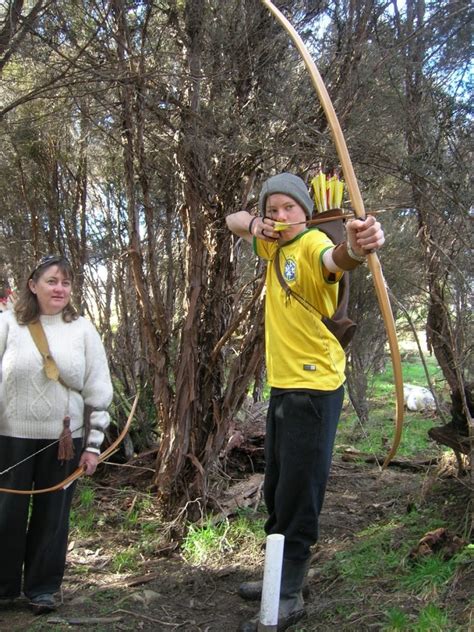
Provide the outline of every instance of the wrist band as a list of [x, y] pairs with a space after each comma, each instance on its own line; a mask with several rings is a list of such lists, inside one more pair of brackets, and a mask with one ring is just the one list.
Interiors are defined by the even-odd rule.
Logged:
[[353, 270], [358, 267], [361, 263], [365, 261], [365, 257], [363, 258], [361, 257], [357, 259], [349, 254], [348, 246], [348, 242], [343, 242], [334, 247], [332, 254], [334, 263], [342, 270], [347, 271]]
[[367, 256], [363, 255], [357, 255], [352, 249], [351, 245], [349, 241], [347, 241], [347, 252], [350, 257], [356, 261], [361, 263], [365, 262]]
[[253, 235], [252, 230], [253, 224], [258, 218], [258, 216], [254, 216], [250, 221], [248, 228], [248, 232], [252, 235]]

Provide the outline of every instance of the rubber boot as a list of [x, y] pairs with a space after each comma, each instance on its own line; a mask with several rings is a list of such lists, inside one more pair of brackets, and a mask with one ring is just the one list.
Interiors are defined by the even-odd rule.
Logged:
[[[304, 602], [302, 593], [302, 589], [307, 573], [309, 567], [310, 559], [309, 559], [302, 561], [296, 561], [285, 559], [283, 562], [280, 596], [278, 626], [278, 632], [282, 632], [305, 616]], [[259, 620], [259, 612], [253, 618], [241, 624], [238, 628], [239, 632], [257, 632]]]
[[[243, 599], [247, 601], [260, 601], [262, 596], [263, 584], [263, 580], [258, 580], [256, 581], [244, 582], [240, 584], [238, 591], [239, 596]], [[304, 598], [308, 598], [310, 594], [310, 590], [307, 582], [307, 578], [305, 576], [305, 581], [302, 588], [302, 594]]]

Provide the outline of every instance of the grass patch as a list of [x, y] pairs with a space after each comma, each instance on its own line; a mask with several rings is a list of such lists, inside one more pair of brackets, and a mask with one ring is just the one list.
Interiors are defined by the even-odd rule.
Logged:
[[[406, 354], [402, 361], [402, 366], [404, 382], [419, 386], [429, 387], [426, 377], [425, 369], [418, 354]], [[445, 382], [444, 377], [435, 357], [431, 356], [425, 355], [424, 360], [430, 379], [435, 386]], [[394, 377], [391, 364], [384, 373], [389, 377]]]
[[444, 560], [438, 555], [431, 555], [411, 565], [410, 572], [400, 578], [400, 586], [408, 591], [418, 595], [422, 598], [436, 598], [440, 592], [452, 578], [459, 565], [457, 555], [449, 560]]
[[396, 523], [390, 523], [383, 525], [377, 525], [359, 534], [357, 544], [351, 549], [337, 553], [334, 560], [338, 574], [346, 580], [358, 585], [369, 578], [380, 577], [387, 572], [395, 571], [400, 563], [400, 551], [394, 551], [391, 546], [392, 534], [396, 527]]
[[245, 512], [240, 512], [236, 518], [231, 521], [220, 522], [215, 525], [210, 518], [203, 526], [189, 525], [188, 529], [181, 548], [184, 557], [188, 563], [197, 565], [207, 563], [218, 563], [223, 553], [235, 552], [239, 547], [245, 547], [246, 551], [254, 550], [256, 555], [260, 554], [261, 545], [265, 537], [263, 526], [264, 522], [263, 518], [255, 518], [250, 516]]
[[[370, 397], [384, 400], [384, 397], [388, 395], [392, 396], [394, 389], [393, 366], [388, 362], [383, 372], [374, 374], [370, 381]], [[424, 368], [420, 359], [418, 356], [410, 356], [402, 361], [403, 382], [419, 386], [429, 388], [426, 377]], [[425, 357], [424, 360], [433, 385], [439, 387], [444, 384], [444, 378], [435, 358], [431, 357]]]
[[443, 609], [434, 604], [429, 604], [421, 610], [417, 621], [414, 627], [414, 632], [446, 632], [449, 630], [453, 632], [460, 629], [458, 626], [454, 627], [450, 625], [448, 613]]
[[[347, 398], [338, 431], [337, 443], [341, 445], [351, 445], [360, 451], [383, 456], [388, 450], [394, 433], [395, 398], [392, 366], [388, 363], [384, 372], [374, 375], [368, 389], [369, 411], [369, 421], [365, 424], [361, 424]], [[428, 438], [428, 430], [437, 424], [437, 418], [432, 413], [414, 412], [405, 411], [402, 439], [398, 451], [399, 455], [408, 458], [415, 458], [422, 453], [424, 458], [438, 457], [442, 449]], [[428, 387], [426, 377], [421, 361], [417, 355], [409, 355], [402, 363], [404, 382], [420, 386]], [[428, 357], [425, 361], [433, 383], [444, 381], [438, 365], [434, 358]]]
[[450, 622], [449, 614], [443, 609], [434, 604], [429, 604], [422, 608], [416, 620], [412, 620], [405, 612], [398, 608], [392, 608], [388, 610], [385, 616], [387, 622], [381, 627], [382, 632], [405, 632], [409, 631], [414, 632], [461, 632], [460, 626], [453, 626]]
[[405, 631], [409, 629], [409, 616], [399, 608], [389, 608], [385, 615], [386, 623], [382, 627], [382, 632], [392, 632]]
[[129, 573], [138, 572], [142, 559], [138, 550], [134, 547], [129, 547], [119, 552], [114, 555], [111, 565], [113, 572], [118, 573]]
[[363, 582], [367, 578], [376, 577], [390, 579], [396, 579], [400, 587], [421, 596], [429, 596], [436, 592], [440, 586], [450, 580], [459, 566], [472, 556], [474, 549], [471, 545], [465, 547], [462, 552], [447, 561], [436, 555], [428, 556], [415, 563], [408, 563], [407, 558], [409, 552], [426, 532], [434, 530], [446, 524], [439, 516], [433, 513], [429, 506], [425, 511], [413, 511], [408, 514], [397, 516], [383, 524], [375, 524], [360, 532], [353, 546], [346, 550], [336, 553], [335, 558], [328, 566], [330, 573], [336, 571], [339, 575], [355, 584]]
[[142, 523], [148, 516], [153, 515], [153, 510], [154, 506], [151, 498], [146, 496], [141, 497], [135, 496], [129, 508], [125, 512], [124, 519], [122, 525], [123, 530], [128, 531], [131, 529], [143, 529], [145, 533], [150, 527], [150, 523], [146, 523], [142, 525]]
[[76, 497], [73, 502], [73, 506], [70, 513], [70, 519], [71, 531], [75, 532], [77, 535], [84, 536], [90, 535], [95, 532], [98, 519], [97, 513], [95, 507], [96, 495], [91, 482], [84, 478], [78, 486], [78, 492], [76, 492]]
[[[394, 424], [392, 415], [387, 416], [386, 410], [371, 410], [370, 420], [367, 425], [362, 425], [355, 414], [342, 414], [338, 430], [337, 445], [352, 445], [359, 451], [383, 456], [388, 450], [394, 431]], [[405, 412], [402, 439], [397, 453], [401, 456], [408, 458], [418, 457], [422, 453], [424, 458], [439, 456], [441, 449], [428, 436], [428, 430], [437, 424], [433, 418], [425, 418], [419, 413], [413, 413]]]
[[[438, 515], [436, 507], [426, 505], [424, 510], [396, 516], [384, 523], [372, 525], [357, 534], [355, 541], [344, 550], [336, 552], [333, 559], [326, 563], [320, 571], [330, 581], [337, 577], [343, 580], [350, 594], [369, 594], [375, 585], [384, 587], [384, 591], [396, 596], [400, 604], [411, 603], [410, 616], [401, 605], [390, 607], [383, 614], [384, 621], [381, 628], [383, 632], [409, 631], [416, 632], [460, 632], [461, 628], [453, 623], [449, 610], [445, 603], [446, 596], [473, 559], [474, 545], [466, 545], [460, 552], [449, 559], [445, 559], [438, 553], [412, 560], [409, 556], [423, 534], [440, 526], [448, 526]], [[453, 524], [450, 529], [455, 532], [459, 525]]]
[[[107, 567], [115, 573], [125, 573], [138, 572], [141, 564], [145, 558], [153, 557], [165, 543], [166, 535], [160, 515], [157, 511], [154, 497], [146, 494], [140, 494], [135, 491], [124, 487], [115, 497], [113, 501], [105, 505], [106, 501], [101, 495], [100, 490], [94, 487], [94, 480], [82, 479], [79, 483], [71, 512], [71, 540], [78, 540], [84, 542], [92, 542], [91, 546], [97, 546], [97, 532], [108, 532], [114, 534], [108, 544], [112, 550]], [[91, 571], [87, 564], [79, 564], [74, 567], [74, 574], [85, 575]]]

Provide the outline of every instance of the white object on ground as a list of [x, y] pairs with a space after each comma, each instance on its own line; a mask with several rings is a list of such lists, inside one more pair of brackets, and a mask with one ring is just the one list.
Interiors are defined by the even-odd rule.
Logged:
[[404, 384], [404, 400], [406, 408], [410, 411], [436, 410], [436, 405], [433, 395], [430, 390], [424, 387], [408, 384]]
[[284, 540], [284, 536], [280, 534], [270, 534], [266, 540], [266, 546], [263, 585], [260, 613], [260, 622], [258, 630], [268, 632], [277, 631], [281, 579], [283, 556]]

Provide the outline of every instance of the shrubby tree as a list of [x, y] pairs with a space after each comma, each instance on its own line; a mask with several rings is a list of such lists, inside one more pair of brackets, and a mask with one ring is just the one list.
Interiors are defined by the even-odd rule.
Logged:
[[[51, 249], [68, 255], [79, 272], [77, 301], [103, 332], [116, 385], [115, 418], [119, 424], [136, 389], [142, 390], [141, 403], [126, 454], [158, 444], [155, 485], [165, 511], [174, 516], [177, 507], [187, 506], [187, 517], [198, 517], [212, 497], [211, 486], [233, 417], [254, 385], [260, 386], [263, 366], [262, 293], [264, 267], [225, 229], [225, 214], [245, 207], [256, 212], [256, 194], [263, 178], [276, 171], [290, 170], [309, 180], [317, 165], [332, 166], [338, 161], [328, 127], [300, 58], [285, 34], [258, 0], [190, 0], [159, 5], [150, 2], [59, 0], [29, 4], [38, 10], [29, 18], [23, 3], [7, 3], [0, 32], [1, 85], [0, 90], [0, 128], [3, 150], [0, 160], [0, 199], [2, 204], [0, 264], [17, 285], [28, 264]], [[462, 92], [451, 91], [452, 77], [461, 77], [466, 59], [458, 54], [467, 38], [465, 23], [469, 10], [464, 3], [382, 3], [370, 0], [355, 2], [279, 2], [303, 36], [317, 60], [342, 123], [368, 209], [389, 208], [382, 220], [389, 240], [381, 256], [387, 281], [398, 301], [427, 319], [431, 344], [453, 390], [467, 375], [468, 325], [463, 272], [467, 259], [464, 201], [467, 197], [467, 142], [470, 121]], [[385, 367], [384, 332], [367, 271], [362, 268], [353, 275], [351, 311], [360, 326], [350, 352], [348, 378], [351, 399], [362, 420], [371, 420], [367, 396], [369, 373]], [[24, 13], [5, 30], [7, 21], [16, 7]]]

